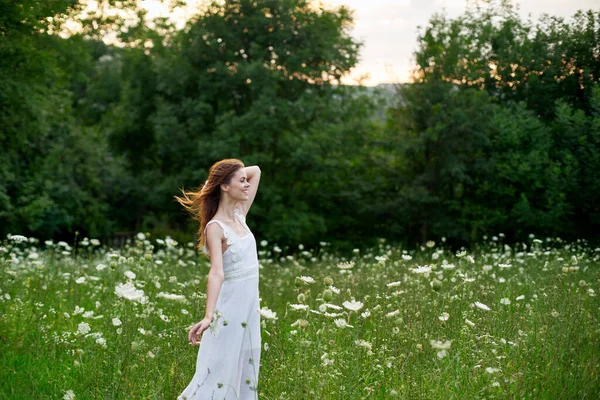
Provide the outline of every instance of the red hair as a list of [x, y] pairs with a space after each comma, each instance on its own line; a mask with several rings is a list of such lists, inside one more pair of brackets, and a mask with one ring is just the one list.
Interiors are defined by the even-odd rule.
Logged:
[[189, 212], [192, 214], [194, 220], [198, 221], [200, 225], [198, 232], [199, 241], [196, 247], [201, 251], [205, 243], [205, 236], [204, 231], [207, 224], [216, 214], [221, 196], [220, 184], [229, 184], [234, 174], [244, 166], [243, 162], [237, 159], [224, 159], [212, 165], [209, 171], [209, 175], [207, 181], [203, 187], [194, 191], [187, 192], [181, 189], [183, 197], [174, 196], [177, 201]]

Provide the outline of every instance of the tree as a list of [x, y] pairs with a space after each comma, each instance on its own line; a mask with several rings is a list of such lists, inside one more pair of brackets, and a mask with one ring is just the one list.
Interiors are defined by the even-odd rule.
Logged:
[[3, 150], [0, 154], [0, 233], [34, 234], [45, 237], [72, 232], [80, 228], [93, 235], [100, 235], [110, 229], [110, 223], [104, 217], [107, 207], [103, 190], [103, 179], [110, 174], [104, 174], [109, 157], [103, 137], [95, 130], [79, 127], [73, 115], [72, 96], [69, 85], [69, 75], [61, 68], [60, 55], [65, 54], [68, 47], [75, 54], [74, 59], [88, 60], [85, 49], [80, 46], [71, 46], [58, 37], [48, 34], [55, 22], [64, 18], [77, 7], [74, 1], [47, 1], [0, 2], [0, 116], [0, 146]]
[[600, 78], [600, 11], [577, 12], [569, 24], [562, 18], [544, 15], [535, 26], [532, 21], [522, 21], [509, 0], [503, 0], [489, 5], [477, 5], [471, 8], [463, 15], [451, 20], [442, 14], [436, 14], [418, 38], [419, 46], [416, 56], [417, 65], [414, 74], [416, 82], [435, 80], [450, 82], [459, 87], [478, 87], [505, 101], [524, 102], [539, 115], [548, 120], [553, 119], [555, 100], [561, 98], [575, 108], [584, 110], [588, 116], [591, 111], [591, 98], [592, 88]]
[[434, 16], [419, 38], [419, 47], [416, 53], [415, 84], [399, 87], [397, 105], [389, 111], [388, 130], [398, 154], [396, 163], [400, 178], [395, 181], [400, 194], [395, 207], [403, 211], [404, 234], [413, 235], [418, 232], [421, 242], [430, 237], [446, 236], [458, 243], [474, 242], [484, 234], [503, 232], [513, 238], [522, 239], [530, 233], [573, 236], [597, 229], [598, 201], [597, 179], [598, 129], [595, 123], [598, 64], [592, 61], [600, 57], [597, 34], [598, 14], [578, 12], [570, 25], [557, 18], [543, 17], [534, 29], [531, 22], [523, 23], [508, 2], [503, 2], [500, 7], [475, 7], [456, 19], [450, 20], [441, 15]]

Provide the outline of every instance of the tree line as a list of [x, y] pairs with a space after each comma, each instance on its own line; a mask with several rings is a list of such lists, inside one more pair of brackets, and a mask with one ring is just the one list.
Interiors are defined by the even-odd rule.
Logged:
[[[250, 220], [257, 236], [282, 245], [315, 245], [324, 240], [340, 248], [372, 243], [378, 238], [417, 243], [444, 237], [452, 244], [469, 244], [502, 231], [509, 240], [520, 240], [530, 235], [593, 239], [600, 225], [600, 11], [580, 11], [568, 20], [547, 15], [535, 21], [521, 19], [510, 2], [472, 7], [455, 19], [437, 13], [419, 33], [412, 83], [397, 85], [392, 97], [362, 87], [341, 85], [339, 80], [357, 64], [361, 44], [348, 34], [354, 18], [348, 8], [326, 9], [304, 0], [235, 0], [211, 3], [179, 30], [164, 18], [146, 24], [136, 1], [100, 2], [139, 17], [136, 25], [115, 14], [96, 12], [81, 16], [86, 4], [69, 0], [0, 2], [0, 232], [70, 240], [75, 235], [104, 238], [122, 231], [140, 231], [192, 241], [195, 225], [173, 199], [180, 189], [200, 188], [211, 164], [222, 158], [237, 157], [248, 165], [259, 164], [264, 174]], [[66, 22], [78, 18], [80, 30], [68, 36], [58, 34]], [[101, 40], [111, 33], [117, 39], [114, 45]]]

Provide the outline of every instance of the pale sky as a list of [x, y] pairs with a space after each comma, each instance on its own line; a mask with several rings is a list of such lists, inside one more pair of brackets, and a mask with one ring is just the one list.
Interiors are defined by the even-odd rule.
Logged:
[[[355, 26], [352, 35], [364, 43], [360, 56], [360, 62], [352, 75], [369, 73], [371, 78], [363, 84], [372, 85], [387, 82], [404, 82], [408, 80], [414, 64], [412, 54], [417, 46], [417, 26], [426, 26], [432, 14], [445, 10], [449, 16], [458, 16], [465, 11], [467, 0], [327, 0], [328, 3], [339, 5], [344, 4], [355, 10]], [[535, 21], [542, 13], [566, 17], [570, 17], [579, 9], [587, 10], [591, 9], [600, 10], [600, 0], [521, 0], [519, 13], [525, 19], [530, 13]]]
[[[370, 78], [362, 82], [366, 85], [374, 85], [387, 82], [404, 82], [408, 80], [413, 64], [412, 54], [416, 48], [417, 26], [426, 26], [432, 14], [445, 10], [449, 16], [457, 16], [464, 12], [468, 0], [321, 0], [327, 5], [335, 6], [346, 5], [355, 11], [355, 25], [352, 31], [353, 37], [364, 42], [360, 55], [359, 63], [345, 83], [352, 83], [358, 76], [369, 74]], [[530, 14], [534, 20], [543, 13], [570, 18], [578, 9], [590, 10], [588, 9], [600, 10], [600, 0], [519, 0], [519, 12], [524, 19]], [[165, 15], [166, 9], [160, 0], [142, 0], [141, 2], [149, 11], [149, 17]], [[187, 0], [188, 5], [187, 9], [177, 9], [175, 19], [182, 21], [193, 15], [199, 4], [205, 3], [201, 0]]]

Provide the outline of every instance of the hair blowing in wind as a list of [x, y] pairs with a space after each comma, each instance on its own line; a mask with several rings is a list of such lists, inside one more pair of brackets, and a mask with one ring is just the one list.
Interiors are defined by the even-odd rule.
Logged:
[[229, 184], [236, 171], [244, 167], [243, 162], [237, 159], [225, 159], [214, 164], [210, 169], [208, 178], [204, 186], [198, 190], [194, 191], [185, 191], [181, 189], [183, 197], [174, 196], [177, 201], [192, 215], [193, 219], [198, 221], [200, 225], [197, 233], [199, 240], [196, 249], [201, 250], [205, 242], [204, 230], [207, 224], [217, 212], [221, 195], [220, 184]]

